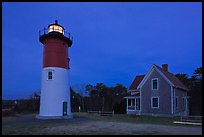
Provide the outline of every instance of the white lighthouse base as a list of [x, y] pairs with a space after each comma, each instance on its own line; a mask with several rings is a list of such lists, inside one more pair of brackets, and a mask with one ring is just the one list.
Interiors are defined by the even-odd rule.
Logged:
[[36, 119], [69, 119], [73, 118], [73, 115], [59, 116], [44, 116], [36, 115]]
[[[55, 67], [46, 67], [48, 68], [43, 68], [42, 73], [41, 93], [40, 100], [40, 110], [39, 115], [36, 116], [36, 118], [41, 119], [65, 119], [72, 118], [71, 108], [70, 93], [70, 88], [68, 74], [69, 76], [69, 70], [67, 69]], [[48, 73], [51, 72], [52, 72], [52, 79], [48, 79]]]

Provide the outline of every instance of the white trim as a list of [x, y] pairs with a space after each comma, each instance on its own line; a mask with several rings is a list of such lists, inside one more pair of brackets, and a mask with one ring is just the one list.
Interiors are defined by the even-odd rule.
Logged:
[[[159, 79], [157, 78], [152, 78], [151, 82], [151, 86], [152, 90], [157, 91], [155, 90], [159, 90]], [[153, 80], [156, 80], [157, 82], [157, 89], [153, 89]]]
[[174, 107], [174, 115], [176, 113], [175, 100], [175, 88], [173, 88], [173, 92], [174, 96], [173, 94], [174, 105], [173, 103]]
[[47, 74], [47, 80], [53, 80], [53, 71], [48, 71]]
[[176, 86], [174, 87], [177, 88], [182, 89], [188, 91], [190, 90], [188, 89]]
[[[136, 99], [135, 98], [127, 98], [127, 100], [130, 100], [130, 105], [128, 104], [129, 102], [127, 101], [127, 109], [128, 111], [135, 111], [136, 110], [136, 104], [133, 105], [133, 101], [136, 103]], [[134, 109], [128, 109], [129, 107], [134, 107]], [[132, 100], [134, 100], [132, 101]]]
[[167, 81], [170, 85], [176, 88], [180, 88], [184, 90], [187, 90], [188, 92], [188, 89], [182, 87], [176, 86], [160, 71], [157, 67], [157, 66], [153, 64], [143, 79], [140, 83], [137, 88], [141, 88], [147, 80], [152, 72], [153, 72], [154, 69]]
[[128, 113], [128, 99], [126, 97], [126, 113]]
[[162, 73], [156, 66], [155, 69], [167, 82], [172, 86], [176, 86]]
[[140, 93], [139, 91], [133, 91], [132, 90], [131, 95], [134, 95]]
[[141, 88], [148, 78], [152, 72], [154, 67], [155, 67], [153, 64], [143, 79], [140, 83], [137, 88]]
[[138, 98], [140, 97], [134, 96], [127, 96], [123, 98], [127, 99], [131, 99]]
[[164, 79], [172, 86], [176, 88], [180, 88], [181, 89], [189, 91], [188, 90], [188, 89], [182, 87], [176, 86], [163, 74], [160, 70], [156, 67], [157, 72], [161, 74]]
[[[54, 73], [54, 69], [50, 68], [52, 69], [48, 68], [45, 68], [45, 70], [47, 74], [47, 81], [52, 81], [53, 79]], [[52, 79], [49, 79], [49, 72], [52, 72]]]
[[190, 122], [185, 122], [177, 121], [172, 122], [175, 124], [184, 124], [197, 125], [202, 125], [202, 123], [198, 123]]
[[133, 90], [127, 90], [127, 92], [137, 91], [139, 91], [135, 89]]
[[140, 88], [140, 114], [142, 111], [142, 88]]
[[[159, 96], [152, 96], [151, 99], [151, 108], [154, 109], [154, 108], [159, 109]], [[158, 107], [153, 107], [153, 98], [158, 98]]]
[[[140, 108], [140, 99], [141, 98], [135, 98], [135, 103], [136, 105], [135, 105], [137, 111], [140, 110], [140, 109], [137, 109], [137, 105], [138, 107]], [[138, 101], [139, 105], [138, 105], [137, 104], [137, 100], [139, 99], [139, 103]]]
[[173, 86], [171, 86], [171, 113], [174, 114], [173, 99]]
[[153, 72], [154, 68], [168, 83], [172, 86], [173, 86], [175, 85], [171, 82], [169, 80], [157, 67], [153, 64], [151, 68], [150, 68], [148, 72], [138, 86], [138, 88], [141, 88], [147, 80], [152, 72]]

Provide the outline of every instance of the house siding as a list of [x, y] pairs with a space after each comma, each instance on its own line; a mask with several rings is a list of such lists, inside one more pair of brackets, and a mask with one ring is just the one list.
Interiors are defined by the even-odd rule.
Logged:
[[175, 91], [175, 100], [177, 96], [178, 97], [177, 108], [175, 106], [175, 114], [177, 115], [181, 115], [185, 112], [186, 108], [186, 104], [184, 103], [185, 104], [183, 107], [182, 98], [187, 96], [187, 92], [176, 88], [174, 89]]
[[[171, 115], [171, 87], [169, 83], [155, 70], [153, 70], [149, 77], [142, 87], [141, 90], [142, 97], [141, 101], [142, 105], [141, 112], [142, 114], [159, 115]], [[154, 97], [159, 97], [159, 108], [151, 108], [151, 98]], [[152, 79], [154, 78], [158, 78], [158, 90], [152, 90]]]

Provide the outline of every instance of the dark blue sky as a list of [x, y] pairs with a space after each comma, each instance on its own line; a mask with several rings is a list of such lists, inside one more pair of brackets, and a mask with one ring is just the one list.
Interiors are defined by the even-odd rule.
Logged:
[[169, 66], [169, 71], [173, 73], [185, 73], [191, 76], [195, 69], [202, 65], [202, 3], [185, 2], [162, 2], [164, 3], [157, 2], [149, 3], [136, 2], [132, 3], [118, 2], [110, 3], [102, 2], [75, 2], [77, 3], [69, 2], [44, 2], [8, 2], [10, 3], [2, 2], [2, 85], [2, 91], [3, 99], [8, 99], [25, 98], [35, 91], [40, 90], [41, 79], [42, 61], [43, 46], [39, 41], [38, 31], [54, 22], [55, 18], [68, 31], [73, 35], [74, 39], [73, 45], [69, 50], [70, 60], [70, 84], [74, 86], [86, 83], [94, 85], [99, 82], [102, 82], [108, 86], [114, 86], [119, 83], [128, 88], [136, 75], [145, 74], [152, 65], [156, 64], [160, 66], [166, 62]]

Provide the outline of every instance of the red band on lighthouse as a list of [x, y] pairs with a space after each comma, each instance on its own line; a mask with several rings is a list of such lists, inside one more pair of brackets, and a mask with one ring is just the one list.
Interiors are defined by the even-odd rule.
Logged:
[[53, 39], [46, 39], [44, 43], [43, 61], [43, 68], [48, 67], [58, 67], [68, 69], [69, 67], [69, 63], [68, 50], [68, 46], [65, 41], [64, 43], [62, 40], [51, 38]]

